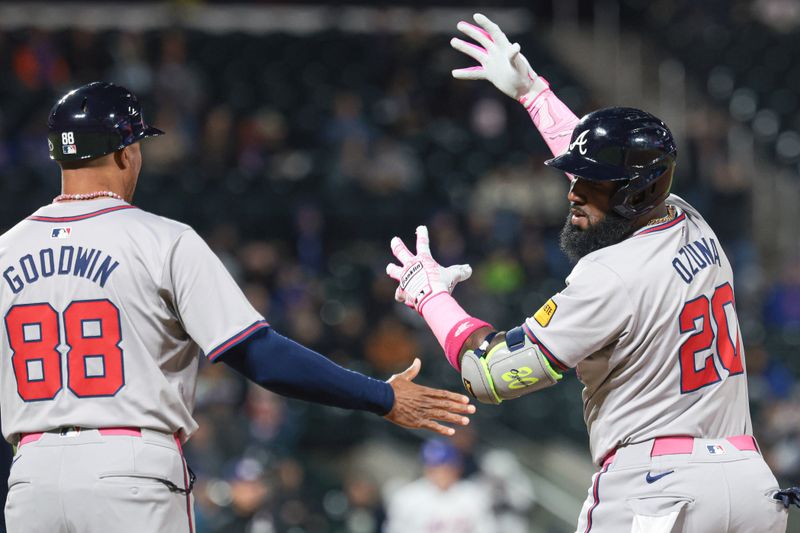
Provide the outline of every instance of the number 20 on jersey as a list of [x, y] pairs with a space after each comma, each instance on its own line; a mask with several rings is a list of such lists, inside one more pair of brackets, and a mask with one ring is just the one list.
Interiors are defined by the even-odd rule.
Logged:
[[[735, 306], [733, 290], [730, 284], [726, 283], [716, 288], [711, 299], [704, 295], [686, 302], [679, 316], [679, 328], [681, 333], [693, 332], [680, 347], [679, 354], [681, 373], [681, 393], [689, 393], [722, 380], [714, 360], [715, 353], [724, 368], [728, 371], [728, 375], [743, 374], [743, 368], [738, 331], [730, 329], [726, 308], [731, 310], [735, 318]], [[699, 366], [696, 360], [696, 353], [707, 353], [711, 350]], [[734, 317], [733, 324], [738, 326]]]

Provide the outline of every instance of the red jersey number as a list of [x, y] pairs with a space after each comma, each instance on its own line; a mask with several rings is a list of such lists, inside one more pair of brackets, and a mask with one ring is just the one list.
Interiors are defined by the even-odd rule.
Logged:
[[[715, 353], [724, 368], [732, 375], [743, 373], [743, 368], [738, 331], [731, 331], [727, 311], [728, 307], [735, 312], [733, 288], [727, 283], [717, 287], [710, 301], [705, 295], [685, 303], [679, 317], [679, 328], [681, 333], [694, 332], [680, 347], [679, 354], [681, 373], [681, 393], [688, 393], [718, 382], [722, 379], [715, 363]], [[698, 369], [696, 360], [696, 354], [710, 350]]]
[[[68, 347], [67, 358], [68, 387], [77, 397], [113, 396], [124, 386], [123, 352], [119, 345], [121, 338], [119, 311], [112, 302], [105, 300], [73, 301], [63, 312], [65, 343]], [[12, 351], [12, 362], [20, 397], [26, 401], [52, 400], [63, 387], [61, 356], [57, 348], [60, 343], [59, 315], [48, 303], [17, 305], [12, 307], [5, 319], [6, 330]]]

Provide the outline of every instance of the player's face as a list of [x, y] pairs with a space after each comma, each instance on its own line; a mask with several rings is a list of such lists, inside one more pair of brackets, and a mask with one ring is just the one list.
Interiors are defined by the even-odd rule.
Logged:
[[633, 227], [632, 223], [612, 210], [610, 200], [617, 187], [613, 183], [603, 182], [591, 182], [578, 178], [573, 183], [568, 195], [570, 210], [560, 236], [560, 247], [572, 261], [576, 262], [582, 257], [597, 250], [620, 242], [630, 234]]
[[598, 182], [585, 180], [578, 177], [572, 183], [567, 198], [570, 202], [571, 224], [582, 230], [586, 230], [602, 221], [610, 210], [610, 199], [618, 186], [613, 182]]

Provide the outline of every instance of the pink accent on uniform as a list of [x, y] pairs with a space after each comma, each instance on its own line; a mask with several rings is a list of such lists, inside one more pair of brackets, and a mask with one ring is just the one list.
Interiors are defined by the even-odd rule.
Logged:
[[[650, 456], [653, 457], [668, 455], [688, 455], [693, 453], [694, 441], [694, 437], [658, 437], [653, 440], [653, 444]], [[725, 438], [739, 451], [759, 451], [754, 437], [749, 435], [739, 435]], [[604, 467], [613, 462], [616, 455], [616, 450], [609, 455], [602, 463]]]
[[484, 54], [488, 55], [488, 54], [487, 50], [480, 46], [466, 41], [461, 41], [463, 42], [467, 45], [471, 47]]
[[651, 457], [675, 454], [691, 454], [693, 449], [694, 442], [694, 438], [690, 437], [661, 437], [654, 440], [651, 452]]
[[43, 433], [41, 431], [36, 433], [31, 433], [23, 435], [19, 442], [19, 446], [30, 443], [30, 442], [34, 442], [38, 440], [42, 437]]
[[460, 372], [458, 357], [465, 342], [474, 331], [482, 327], [492, 327], [491, 325], [481, 320], [472, 317], [465, 312], [451, 295], [444, 291], [429, 298], [420, 312], [445, 352], [445, 356], [453, 368]]
[[566, 105], [557, 98], [550, 88], [548, 83], [548, 88], [541, 92], [530, 103], [524, 95], [519, 101], [524, 105], [532, 120], [544, 139], [554, 156], [558, 156], [566, 152], [570, 142], [572, 133], [579, 119]]
[[141, 437], [141, 430], [137, 428], [129, 428], [121, 427], [119, 428], [104, 428], [98, 430], [101, 435], [124, 436], [130, 436]]
[[734, 447], [741, 451], [758, 451], [757, 445], [753, 436], [747, 435], [741, 435], [737, 436], [728, 437], [727, 439]]
[[461, 21], [461, 24], [463, 24], [481, 33], [482, 34], [491, 41], [494, 42], [492, 37], [491, 36], [487, 31], [482, 28], [465, 21]]
[[[141, 437], [141, 430], [137, 428], [125, 427], [119, 427], [117, 428], [101, 428], [97, 430], [101, 435], [112, 436], [130, 436]], [[23, 434], [19, 442], [19, 446], [20, 446], [37, 441], [43, 436], [44, 432], [36, 432], [32, 433]], [[83, 428], [87, 430], [92, 428]]]

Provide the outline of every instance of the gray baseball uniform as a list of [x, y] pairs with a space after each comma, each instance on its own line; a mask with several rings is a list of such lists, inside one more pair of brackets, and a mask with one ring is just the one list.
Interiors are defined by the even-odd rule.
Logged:
[[[190, 227], [146, 212], [119, 200], [104, 199], [47, 205], [0, 237], [0, 311], [5, 319], [0, 350], [0, 411], [5, 439], [19, 445], [12, 469], [6, 513], [10, 532], [107, 531], [109, 523], [115, 523], [115, 531], [194, 531], [187, 475], [179, 447], [198, 426], [192, 417], [199, 349], [212, 359], [266, 324], [262, 316], [253, 309], [217, 257]], [[143, 512], [144, 501], [156, 506], [154, 512]], [[35, 500], [37, 513], [28, 506]]]
[[[567, 286], [524, 323], [526, 332], [556, 369], [575, 368], [583, 385], [584, 414], [594, 461], [604, 469], [596, 475], [581, 516], [577, 531], [665, 531], [700, 532], [717, 531], [711, 524], [729, 524], [718, 531], [762, 532], [785, 531], [786, 515], [782, 505], [769, 499], [779, 486], [754, 445], [749, 409], [743, 347], [735, 308], [732, 269], [716, 236], [697, 211], [674, 194], [666, 202], [678, 209], [674, 220], [642, 228], [618, 244], [597, 250], [581, 259], [567, 279]], [[696, 439], [662, 439], [669, 436], [688, 436]]]

